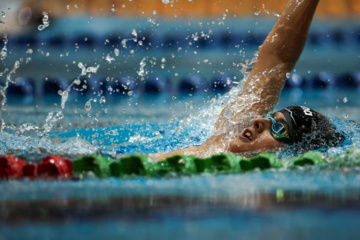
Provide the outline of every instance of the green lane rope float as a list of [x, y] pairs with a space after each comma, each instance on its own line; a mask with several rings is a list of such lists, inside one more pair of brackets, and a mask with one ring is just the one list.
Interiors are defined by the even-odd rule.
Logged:
[[158, 173], [161, 177], [168, 174], [173, 173], [179, 174], [179, 173], [187, 175], [196, 174], [197, 172], [195, 161], [196, 157], [193, 156], [177, 155], [168, 158], [162, 161], [157, 162], [156, 164], [158, 167]]
[[321, 153], [317, 152], [308, 152], [299, 157], [295, 160], [294, 159], [293, 165], [296, 166], [313, 165], [319, 165], [325, 163], [323, 159], [323, 157]]
[[106, 157], [99, 155], [91, 155], [89, 156], [84, 156], [73, 161], [73, 169], [74, 175], [77, 175], [89, 172], [93, 172], [97, 177], [104, 178], [113, 176], [111, 175], [110, 164], [114, 161]]
[[196, 167], [198, 173], [204, 173], [202, 172], [213, 173], [225, 173], [238, 172], [240, 171], [240, 167], [239, 163], [241, 162], [242, 158], [239, 156], [228, 154], [220, 154], [218, 155], [213, 155], [212, 157], [204, 159], [198, 158], [194, 158], [194, 160]]
[[24, 178], [37, 179], [59, 179], [76, 178], [91, 173], [100, 178], [115, 177], [130, 177], [134, 176], [153, 177], [157, 177], [187, 175], [193, 175], [206, 173], [217, 174], [242, 173], [255, 170], [277, 169], [287, 167], [300, 167], [308, 165], [322, 165], [330, 163], [336, 166], [356, 166], [360, 165], [360, 149], [354, 148], [338, 156], [325, 156], [319, 152], [308, 152], [300, 156], [286, 159], [278, 159], [274, 154], [266, 153], [260, 154], [249, 159], [245, 159], [239, 156], [231, 154], [222, 154], [214, 155], [208, 158], [199, 158], [194, 156], [178, 155], [170, 157], [162, 161], [154, 162], [146, 155], [135, 155], [129, 156], [116, 160], [100, 155], [93, 155], [83, 156], [71, 161], [58, 155], [51, 155], [46, 157], [37, 166], [26, 162], [13, 156], [0, 156], [0, 179], [20, 179]]
[[263, 153], [258, 155], [247, 160], [244, 159], [240, 161], [240, 166], [243, 171], [249, 171], [253, 170], [257, 168], [263, 170], [271, 168], [282, 168], [283, 166], [280, 160], [276, 158], [276, 156], [272, 154], [267, 153]]
[[151, 176], [156, 176], [156, 174], [158, 170], [158, 166], [153, 163], [148, 156], [144, 155], [132, 155], [134, 156], [125, 157], [121, 159], [121, 160], [117, 162], [115, 161], [110, 164], [111, 175], [114, 177], [119, 177], [129, 175]]

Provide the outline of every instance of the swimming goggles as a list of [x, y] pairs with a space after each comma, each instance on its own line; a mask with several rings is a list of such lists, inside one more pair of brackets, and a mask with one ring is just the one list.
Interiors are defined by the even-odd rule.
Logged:
[[272, 122], [271, 131], [270, 131], [273, 138], [279, 141], [281, 141], [287, 143], [291, 140], [290, 139], [286, 126], [283, 123], [275, 121], [275, 120], [272, 116], [268, 115], [267, 115], [263, 118], [270, 119]]

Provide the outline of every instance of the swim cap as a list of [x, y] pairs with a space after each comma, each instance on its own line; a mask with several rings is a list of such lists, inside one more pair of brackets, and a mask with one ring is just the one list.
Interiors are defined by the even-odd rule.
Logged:
[[307, 141], [306, 142], [305, 150], [309, 150], [333, 147], [337, 146], [343, 142], [345, 138], [341, 133], [336, 130], [335, 126], [331, 124], [329, 120], [323, 115], [307, 107], [301, 106], [290, 106], [278, 111], [284, 114], [287, 122], [290, 139], [290, 144], [294, 144]]

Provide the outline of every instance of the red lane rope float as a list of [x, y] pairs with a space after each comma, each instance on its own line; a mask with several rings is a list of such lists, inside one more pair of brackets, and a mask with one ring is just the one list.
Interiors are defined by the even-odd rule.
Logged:
[[37, 175], [39, 176], [58, 177], [62, 177], [66, 178], [68, 177], [72, 177], [73, 173], [72, 162], [69, 160], [57, 155], [51, 155], [46, 157], [45, 157], [41, 163], [37, 166]]
[[68, 178], [73, 176], [72, 162], [69, 160], [57, 155], [51, 155], [44, 158], [41, 163], [38, 164], [37, 167], [33, 164], [29, 164], [24, 161], [13, 156], [4, 156], [0, 157], [0, 179], [23, 178], [23, 177], [36, 178], [36, 177], [43, 178]]
[[1, 179], [18, 178], [23, 177], [23, 169], [26, 164], [27, 163], [13, 156], [3, 156], [1, 157], [0, 158], [0, 177]]

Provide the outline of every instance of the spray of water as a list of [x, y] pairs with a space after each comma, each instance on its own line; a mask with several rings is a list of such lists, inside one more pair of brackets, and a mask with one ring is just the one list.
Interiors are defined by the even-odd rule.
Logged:
[[43, 31], [46, 28], [50, 26], [50, 23], [48, 13], [44, 12], [42, 14], [43, 16], [42, 20], [42, 24], [39, 25], [38, 28], [39, 31]]

